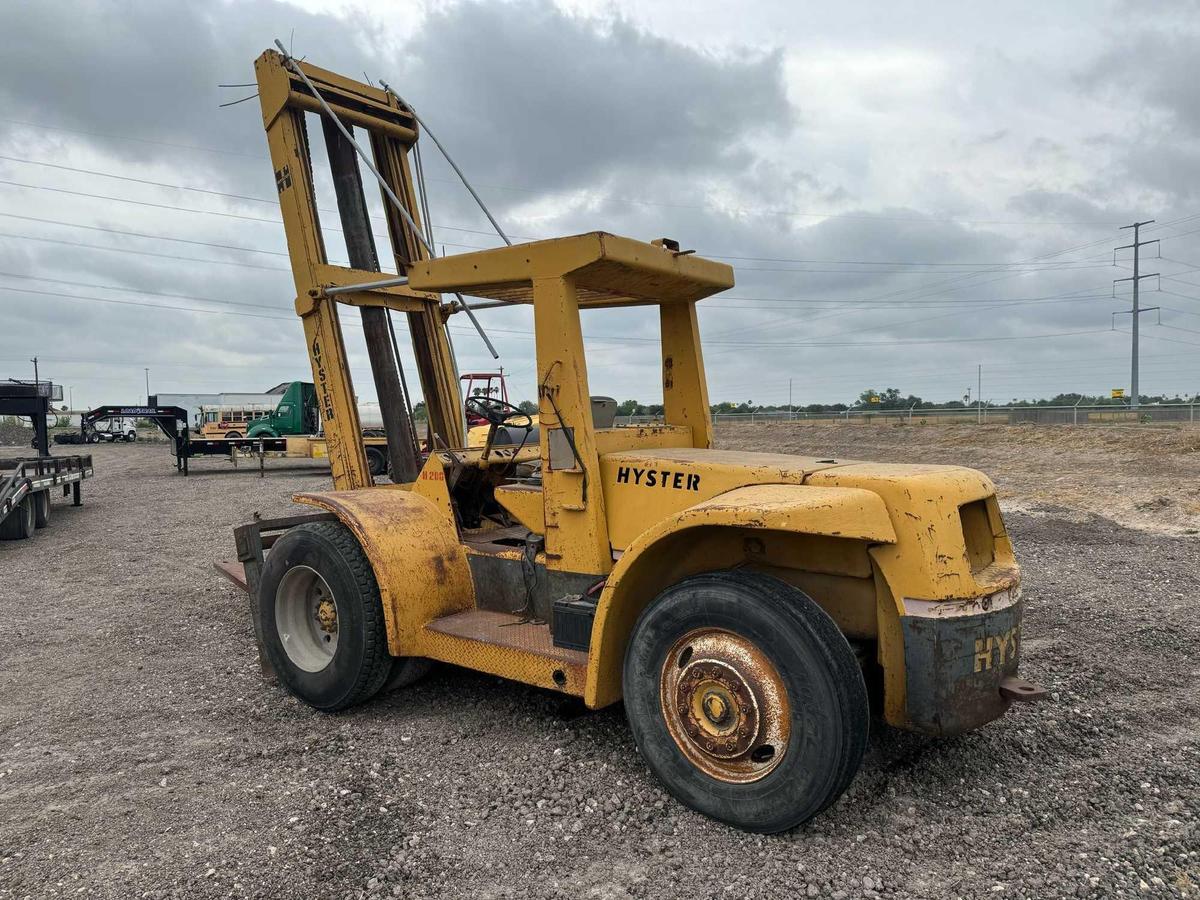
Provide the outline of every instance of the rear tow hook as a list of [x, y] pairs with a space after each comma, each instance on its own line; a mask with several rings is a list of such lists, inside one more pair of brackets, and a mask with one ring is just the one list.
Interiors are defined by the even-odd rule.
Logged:
[[1036, 702], [1044, 700], [1049, 697], [1048, 689], [1038, 684], [1013, 676], [1003, 677], [998, 688], [1001, 696], [1010, 701], [1025, 702]]

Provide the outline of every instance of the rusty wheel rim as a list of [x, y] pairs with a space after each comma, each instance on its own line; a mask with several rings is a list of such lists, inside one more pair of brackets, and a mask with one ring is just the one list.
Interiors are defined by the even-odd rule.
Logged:
[[791, 724], [790, 706], [785, 685], [776, 667], [753, 641], [726, 629], [711, 628], [692, 631], [677, 640], [664, 659], [660, 681], [660, 704], [669, 733], [689, 762], [711, 777], [729, 783], [748, 783], [762, 778], [778, 766], [787, 750]]

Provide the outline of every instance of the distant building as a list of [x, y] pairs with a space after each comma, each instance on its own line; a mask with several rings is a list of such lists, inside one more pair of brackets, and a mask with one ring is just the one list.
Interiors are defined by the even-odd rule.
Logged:
[[278, 403], [281, 396], [286, 390], [290, 382], [275, 386], [262, 393], [218, 393], [212, 394], [190, 393], [160, 393], [148, 397], [151, 406], [177, 406], [187, 410], [189, 426], [199, 426], [201, 406], [214, 407], [214, 406], [235, 408], [261, 406], [272, 410]]

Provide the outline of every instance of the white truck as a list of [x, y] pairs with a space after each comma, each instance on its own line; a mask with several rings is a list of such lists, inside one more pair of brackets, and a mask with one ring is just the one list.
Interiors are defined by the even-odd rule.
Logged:
[[98, 442], [116, 442], [120, 441], [133, 442], [137, 439], [136, 429], [134, 420], [123, 418], [112, 418], [97, 422], [89, 434], [88, 441], [93, 443]]

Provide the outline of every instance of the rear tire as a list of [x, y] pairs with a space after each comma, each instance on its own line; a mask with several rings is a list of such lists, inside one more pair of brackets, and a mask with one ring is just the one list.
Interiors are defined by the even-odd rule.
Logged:
[[47, 527], [50, 521], [51, 515], [51, 499], [49, 490], [44, 490], [32, 495], [34, 511], [35, 524], [35, 528], [40, 529]]
[[32, 495], [27, 495], [21, 501], [0, 524], [0, 540], [8, 541], [28, 539], [33, 536], [35, 528], [35, 510]]
[[223, 436], [227, 439], [235, 439], [243, 437], [241, 434], [235, 431], [230, 431]]
[[797, 826], [831, 805], [848, 787], [863, 760], [869, 728], [868, 694], [854, 653], [832, 619], [805, 593], [775, 578], [745, 569], [696, 575], [668, 588], [643, 611], [633, 630], [624, 663], [624, 699], [634, 740], [653, 772], [682, 804], [749, 832], [774, 833]]
[[263, 569], [258, 600], [264, 646], [281, 682], [294, 695], [315, 708], [332, 713], [366, 701], [379, 692], [392, 673], [395, 660], [388, 652], [383, 609], [377, 583], [366, 555], [349, 530], [339, 523], [322, 522], [299, 525], [286, 532], [269, 551]]

